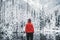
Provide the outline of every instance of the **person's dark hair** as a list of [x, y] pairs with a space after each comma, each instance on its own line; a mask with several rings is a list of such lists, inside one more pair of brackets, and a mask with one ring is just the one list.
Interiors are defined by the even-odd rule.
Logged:
[[28, 22], [31, 22], [31, 19], [28, 19]]

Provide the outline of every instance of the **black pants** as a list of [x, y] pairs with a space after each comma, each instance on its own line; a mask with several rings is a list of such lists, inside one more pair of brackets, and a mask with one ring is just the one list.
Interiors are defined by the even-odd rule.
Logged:
[[27, 40], [33, 40], [33, 33], [26, 33]]

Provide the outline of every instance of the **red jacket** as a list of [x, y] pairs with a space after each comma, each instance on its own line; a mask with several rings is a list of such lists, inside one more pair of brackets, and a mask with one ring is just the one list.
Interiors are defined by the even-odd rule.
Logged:
[[25, 32], [28, 33], [34, 33], [34, 28], [32, 23], [27, 23], [25, 28]]

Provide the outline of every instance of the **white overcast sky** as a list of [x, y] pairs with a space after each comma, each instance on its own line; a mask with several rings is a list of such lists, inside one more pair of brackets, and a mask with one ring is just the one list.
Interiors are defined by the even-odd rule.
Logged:
[[48, 8], [52, 8], [58, 5], [60, 5], [60, 0], [24, 0], [24, 1], [29, 3], [32, 7], [37, 8], [41, 8], [43, 6]]

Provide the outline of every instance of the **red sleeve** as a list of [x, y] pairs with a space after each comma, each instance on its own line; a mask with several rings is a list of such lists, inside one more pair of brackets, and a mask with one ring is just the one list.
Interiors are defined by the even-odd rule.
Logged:
[[32, 29], [34, 33], [34, 27], [32, 23]]

